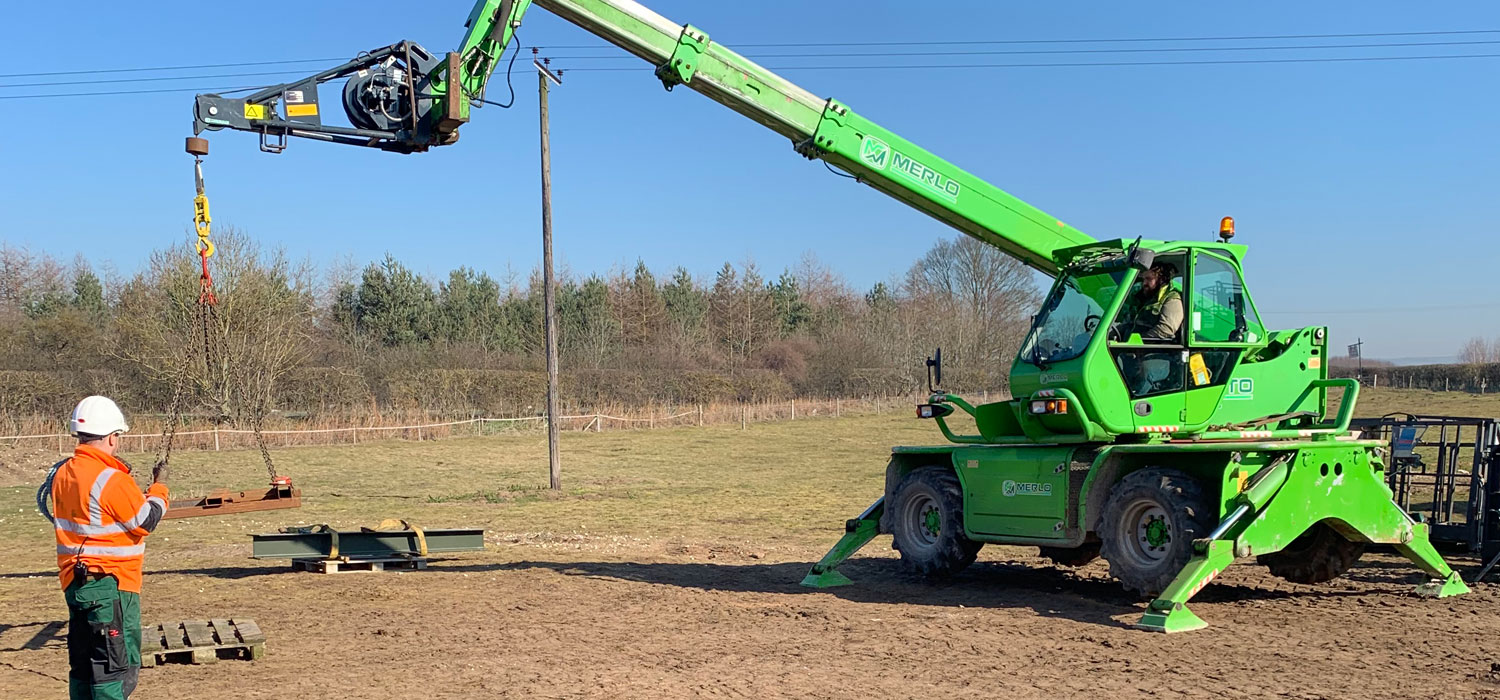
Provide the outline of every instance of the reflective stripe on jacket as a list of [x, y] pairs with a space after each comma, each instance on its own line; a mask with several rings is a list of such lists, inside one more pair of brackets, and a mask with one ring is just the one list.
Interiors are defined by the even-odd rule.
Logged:
[[137, 488], [126, 463], [90, 445], [78, 445], [72, 458], [57, 471], [52, 488], [57, 559], [62, 587], [66, 589], [72, 581], [74, 564], [81, 561], [90, 572], [108, 574], [116, 577], [120, 591], [140, 593], [145, 539], [166, 512], [169, 493], [166, 485], [153, 483], [144, 495]]

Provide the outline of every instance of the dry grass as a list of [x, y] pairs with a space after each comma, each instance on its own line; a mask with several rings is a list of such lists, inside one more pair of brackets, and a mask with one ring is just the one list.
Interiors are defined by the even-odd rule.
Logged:
[[[879, 495], [890, 445], [940, 442], [933, 425], [901, 413], [768, 423], [594, 433], [562, 433], [564, 491], [547, 491], [545, 437], [538, 432], [420, 441], [393, 440], [349, 446], [287, 448], [273, 452], [282, 473], [292, 475], [306, 496], [302, 509], [172, 521], [163, 526], [154, 552], [222, 549], [222, 545], [244, 545], [246, 534], [294, 524], [327, 523], [346, 528], [373, 524], [387, 517], [407, 518], [426, 527], [484, 527], [500, 543], [543, 544], [607, 541], [616, 538], [722, 543], [755, 550], [813, 555], [836, 540], [843, 519], [856, 514]], [[51, 529], [33, 512], [33, 486], [0, 488], [0, 572], [49, 570]], [[180, 496], [216, 487], [252, 488], [266, 480], [257, 452], [186, 452], [174, 458], [173, 489]], [[1393, 410], [1500, 415], [1500, 396], [1454, 396], [1427, 392], [1383, 389], [1363, 392], [1361, 415], [1376, 415]], [[126, 455], [137, 464], [148, 464], [148, 455]]]

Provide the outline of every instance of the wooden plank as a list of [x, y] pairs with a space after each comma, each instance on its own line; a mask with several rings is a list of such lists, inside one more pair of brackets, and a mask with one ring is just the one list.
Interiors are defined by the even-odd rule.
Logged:
[[180, 623], [163, 623], [162, 628], [164, 643], [163, 648], [167, 650], [183, 650], [186, 646], [181, 629]]
[[252, 620], [231, 620], [231, 624], [236, 628], [237, 634], [241, 641], [247, 644], [262, 644], [267, 640], [258, 625]]
[[141, 645], [143, 654], [160, 650], [164, 648], [162, 627], [162, 623], [153, 625], [144, 625], [142, 629]]
[[188, 641], [188, 646], [196, 648], [203, 647], [213, 647], [218, 645], [207, 622], [200, 620], [183, 621], [182, 625]]
[[429, 564], [427, 559], [419, 557], [365, 558], [355, 557], [332, 560], [301, 558], [292, 560], [293, 571], [306, 571], [315, 573], [330, 574], [365, 572], [374, 572], [390, 570], [425, 570]]
[[209, 623], [219, 644], [224, 645], [233, 645], [243, 642], [236, 635], [233, 627], [227, 619], [211, 619]]

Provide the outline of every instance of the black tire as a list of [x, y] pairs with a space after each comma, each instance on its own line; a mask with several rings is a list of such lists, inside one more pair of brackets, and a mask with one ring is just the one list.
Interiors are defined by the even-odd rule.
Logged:
[[1148, 468], [1131, 473], [1114, 485], [1104, 505], [1097, 533], [1101, 541], [1101, 555], [1109, 562], [1110, 573], [1128, 590], [1150, 598], [1159, 595], [1193, 556], [1193, 540], [1207, 536], [1214, 526], [1212, 512], [1200, 483], [1180, 471], [1161, 468]]
[[1040, 555], [1049, 559], [1057, 565], [1071, 567], [1081, 567], [1100, 557], [1101, 547], [1100, 542], [1089, 542], [1073, 548], [1051, 547], [1040, 547]]
[[1340, 577], [1360, 559], [1365, 549], [1365, 543], [1350, 541], [1328, 525], [1320, 522], [1314, 525], [1283, 549], [1257, 558], [1258, 563], [1267, 566], [1272, 574], [1294, 583], [1309, 584], [1323, 583]]
[[964, 534], [961, 483], [949, 467], [921, 467], [907, 475], [898, 486], [894, 494], [892, 516], [893, 548], [899, 552], [904, 569], [930, 579], [943, 579], [955, 575], [974, 562], [983, 543], [971, 541]]

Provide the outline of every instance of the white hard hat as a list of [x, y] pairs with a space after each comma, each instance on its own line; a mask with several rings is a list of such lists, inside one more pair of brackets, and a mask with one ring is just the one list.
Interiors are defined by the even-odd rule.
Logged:
[[129, 428], [121, 410], [114, 401], [104, 396], [95, 395], [84, 398], [74, 409], [70, 424], [71, 433], [76, 436], [86, 435], [103, 437], [118, 432], [128, 432]]

